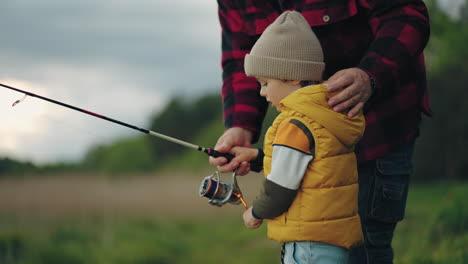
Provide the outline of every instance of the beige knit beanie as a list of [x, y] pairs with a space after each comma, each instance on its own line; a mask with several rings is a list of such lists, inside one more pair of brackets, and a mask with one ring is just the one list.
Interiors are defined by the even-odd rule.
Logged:
[[298, 80], [321, 81], [325, 65], [321, 46], [316, 36], [305, 19], [299, 12], [293, 11], [286, 11], [279, 16], [272, 24], [268, 26], [252, 48], [251, 53], [246, 55], [244, 64], [245, 72], [248, 76], [266, 77], [283, 80]]

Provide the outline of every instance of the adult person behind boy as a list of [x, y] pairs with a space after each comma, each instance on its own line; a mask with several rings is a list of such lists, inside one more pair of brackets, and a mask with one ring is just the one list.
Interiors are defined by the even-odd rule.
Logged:
[[361, 243], [363, 238], [358, 210], [358, 182], [357, 165], [354, 149], [355, 144], [360, 140], [365, 128], [364, 116], [360, 113], [353, 117], [333, 111], [327, 101], [330, 95], [325, 85], [321, 84], [324, 69], [323, 54], [319, 41], [302, 15], [295, 11], [286, 11], [267, 27], [245, 59], [245, 71], [247, 75], [255, 77], [261, 85], [260, 94], [268, 100], [280, 113], [266, 133], [264, 151], [253, 148], [235, 147], [231, 149], [237, 160], [248, 162], [264, 158], [264, 172], [266, 177], [262, 190], [250, 208], [243, 215], [245, 225], [249, 228], [258, 228], [264, 219], [268, 219], [268, 238], [284, 243], [282, 257], [283, 263], [313, 263], [317, 264], [348, 263], [348, 249]]
[[[356, 149], [359, 165], [359, 209], [365, 237], [365, 250], [352, 251], [351, 263], [393, 263], [393, 253], [391, 243], [397, 222], [403, 219], [407, 196], [409, 176], [412, 170], [411, 159], [422, 113], [429, 114], [423, 51], [429, 37], [429, 27], [427, 10], [422, 0], [377, 0], [373, 1], [359, 0], [330, 1], [312, 0], [286, 1], [282, 0], [235, 1], [218, 0], [220, 21], [222, 28], [222, 46], [224, 121], [227, 129], [214, 148], [222, 152], [228, 152], [234, 146], [249, 146], [257, 141], [267, 104], [258, 94], [260, 88], [254, 79], [244, 75], [244, 58], [265, 28], [284, 10], [296, 10], [302, 13], [315, 32], [322, 45], [326, 64], [324, 78], [328, 79], [329, 91], [341, 91], [329, 100], [329, 104], [337, 111], [348, 110], [348, 115], [353, 116], [362, 108], [366, 117], [366, 132]], [[232, 170], [240, 165], [239, 172], [243, 174], [248, 172], [247, 162], [240, 163], [235, 159], [227, 164], [224, 158], [211, 159], [209, 163], [219, 166], [220, 171], [225, 172]]]

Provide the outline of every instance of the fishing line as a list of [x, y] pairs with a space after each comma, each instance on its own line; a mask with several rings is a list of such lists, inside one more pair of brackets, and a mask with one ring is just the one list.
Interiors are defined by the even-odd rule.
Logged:
[[13, 107], [18, 104], [25, 100], [27, 96], [25, 93], [24, 96], [20, 99], [15, 101], [12, 105], [12, 107]]
[[[134, 125], [127, 123], [102, 115], [68, 104], [23, 90], [7, 85], [0, 83], [0, 86], [24, 94], [22, 98], [14, 102], [11, 107], [13, 107], [25, 100], [27, 96], [35, 97], [42, 100], [55, 104], [108, 121], [153, 136], [178, 144], [185, 147], [200, 151], [212, 157], [225, 157], [228, 161], [232, 160], [235, 156], [229, 153], [222, 153], [210, 148], [205, 148], [185, 141], [162, 134], [156, 132], [148, 129], [138, 127]], [[218, 171], [216, 171], [213, 175], [205, 177], [199, 189], [199, 194], [209, 199], [209, 203], [217, 206], [221, 206], [227, 203], [238, 204], [243, 204], [247, 210], [248, 207], [244, 200], [236, 179], [236, 171], [233, 172], [232, 177], [232, 183], [222, 182]], [[259, 171], [263, 168], [261, 164], [251, 163], [250, 166], [253, 171]]]
[[[156, 132], [148, 129], [143, 128], [127, 123], [96, 113], [62, 102], [49, 98], [27, 91], [7, 85], [0, 83], [0, 86], [20, 93], [24, 93], [24, 97], [14, 102], [13, 105], [14, 106], [23, 101], [28, 96], [35, 97], [39, 99], [71, 109], [80, 112], [123, 126], [153, 136], [160, 138], [164, 140], [169, 141], [182, 146], [193, 149], [198, 151], [203, 152], [209, 156], [217, 158], [218, 157], [223, 157], [230, 161], [236, 156], [229, 153], [222, 153], [215, 150], [211, 148], [205, 148], [191, 143]], [[261, 171], [260, 164], [251, 163], [252, 170], [257, 171]]]

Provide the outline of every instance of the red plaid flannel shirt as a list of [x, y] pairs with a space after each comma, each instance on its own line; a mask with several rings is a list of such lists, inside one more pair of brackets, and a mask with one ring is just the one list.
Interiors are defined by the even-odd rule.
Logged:
[[430, 114], [426, 85], [424, 57], [422, 53], [429, 37], [429, 25], [427, 9], [422, 0], [305, 0], [300, 1], [276, 0], [218, 0], [220, 22], [222, 29], [222, 56], [223, 78], [222, 94], [223, 98], [225, 127], [242, 127], [254, 131], [257, 141], [267, 106], [266, 102], [259, 94], [259, 86], [255, 79], [247, 77], [244, 73], [244, 58], [265, 28], [270, 24], [285, 10], [295, 10], [301, 12], [311, 26], [321, 43], [324, 53], [326, 67], [324, 76], [325, 80], [339, 70], [355, 67], [361, 68], [374, 78], [376, 87], [364, 110], [366, 118], [366, 131], [356, 150], [359, 162], [373, 160], [382, 156], [412, 138], [418, 135], [421, 113]]

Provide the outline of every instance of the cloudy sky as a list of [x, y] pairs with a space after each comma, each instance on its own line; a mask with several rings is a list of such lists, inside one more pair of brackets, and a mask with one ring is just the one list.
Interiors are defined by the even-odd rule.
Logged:
[[[220, 56], [220, 31], [217, 18], [216, 1], [208, 0], [185, 0], [181, 1], [165, 0], [82, 0], [78, 1], [60, 0], [2, 0], [0, 6], [0, 82], [9, 85], [61, 101], [142, 127], [147, 127], [151, 114], [162, 108], [171, 96], [183, 94], [191, 98], [209, 91], [218, 91], [221, 83]], [[109, 142], [115, 138], [139, 133], [122, 127], [30, 97], [12, 108], [11, 104], [23, 95], [0, 87], [0, 156], [43, 162], [80, 159], [92, 144]]]
[[[171, 96], [184, 94], [189, 97], [195, 97], [209, 91], [218, 91], [221, 84], [220, 55], [220, 31], [217, 17], [216, 0], [82, 0], [78, 1], [64, 0], [2, 0], [0, 4], [0, 83], [20, 88], [142, 127], [147, 127], [151, 115], [162, 108]], [[0, 87], [0, 156], [7, 156], [18, 159], [45, 162], [81, 159], [91, 145], [109, 142], [120, 137], [139, 134], [135, 131], [30, 97], [12, 108], [11, 104], [23, 95]], [[458, 13], [458, 6], [464, 0], [441, 0], [441, 5], [456, 17]]]

